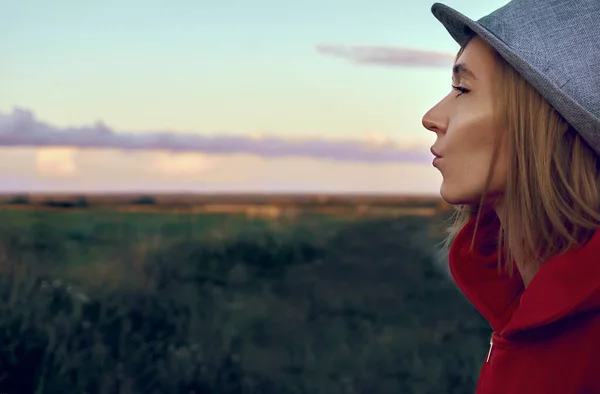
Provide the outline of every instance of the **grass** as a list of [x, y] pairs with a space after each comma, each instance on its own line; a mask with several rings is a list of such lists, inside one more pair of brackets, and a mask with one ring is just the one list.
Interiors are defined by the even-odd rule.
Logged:
[[430, 229], [440, 220], [420, 217], [362, 220], [311, 215], [292, 221], [250, 220], [239, 215], [180, 215], [164, 213], [118, 213], [91, 209], [78, 212], [62, 212], [26, 210], [0, 211], [0, 391], [12, 393], [316, 393], [338, 394], [369, 393], [472, 393], [485, 351], [489, 328], [435, 263], [435, 237]]

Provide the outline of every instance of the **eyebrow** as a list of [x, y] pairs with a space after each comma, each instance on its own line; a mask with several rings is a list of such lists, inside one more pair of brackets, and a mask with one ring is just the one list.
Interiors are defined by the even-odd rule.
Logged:
[[463, 63], [458, 63], [453, 66], [453, 75], [456, 76], [463, 76], [469, 79], [477, 80], [477, 78], [471, 70]]

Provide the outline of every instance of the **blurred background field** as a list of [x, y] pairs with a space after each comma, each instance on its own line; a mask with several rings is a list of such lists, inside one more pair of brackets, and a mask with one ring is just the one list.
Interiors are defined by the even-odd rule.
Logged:
[[[451, 210], [438, 198], [443, 175], [431, 163], [436, 134], [422, 127], [422, 116], [452, 91], [449, 82], [458, 45], [431, 13], [431, 3], [408, 1], [368, 2], [343, 0], [287, 2], [271, 0], [221, 1], [0, 1], [0, 15], [5, 15], [0, 42], [2, 61], [0, 104], [0, 394], [220, 394], [471, 394], [487, 351], [490, 329], [449, 278], [446, 259], [438, 249]], [[508, 1], [447, 0], [445, 4], [477, 20]]]
[[0, 390], [10, 393], [366, 393], [472, 393], [491, 330], [460, 293], [448, 276], [445, 258], [438, 249], [450, 210], [436, 198], [405, 197], [256, 195], [210, 196], [125, 196], [9, 195], [3, 197], [0, 212], [0, 372]]

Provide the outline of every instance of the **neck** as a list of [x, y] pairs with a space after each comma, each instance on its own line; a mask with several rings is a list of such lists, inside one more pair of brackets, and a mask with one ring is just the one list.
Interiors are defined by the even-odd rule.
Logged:
[[[532, 279], [536, 275], [539, 270], [539, 266], [535, 264], [526, 264], [523, 258], [515, 257], [515, 264], [523, 280], [525, 288], [527, 288]], [[501, 199], [496, 205], [494, 209], [502, 225], [506, 224], [506, 212], [504, 204]], [[519, 251], [515, 251], [511, 250], [514, 256], [520, 256]]]

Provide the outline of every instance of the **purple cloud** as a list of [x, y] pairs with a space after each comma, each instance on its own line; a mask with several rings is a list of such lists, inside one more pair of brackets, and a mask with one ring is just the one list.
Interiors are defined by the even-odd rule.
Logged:
[[60, 128], [39, 121], [32, 112], [22, 109], [16, 109], [10, 114], [0, 113], [0, 146], [9, 147], [34, 147], [67, 146], [82, 148], [98, 148], [132, 150], [167, 150], [177, 152], [201, 152], [209, 154], [251, 154], [266, 158], [297, 157], [306, 157], [336, 161], [369, 162], [406, 162], [427, 163], [432, 159], [427, 149], [406, 149], [391, 141], [375, 143], [355, 140], [338, 141], [313, 139], [300, 141], [294, 141], [276, 137], [254, 138], [242, 136], [209, 136], [197, 134], [165, 132], [127, 133], [116, 132], [101, 122], [91, 126]]
[[320, 54], [339, 57], [358, 64], [365, 65], [378, 65], [392, 67], [419, 67], [448, 68], [452, 65], [455, 55], [453, 54], [400, 47], [374, 46], [349, 46], [325, 44], [316, 45], [316, 49]]

